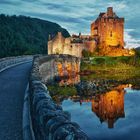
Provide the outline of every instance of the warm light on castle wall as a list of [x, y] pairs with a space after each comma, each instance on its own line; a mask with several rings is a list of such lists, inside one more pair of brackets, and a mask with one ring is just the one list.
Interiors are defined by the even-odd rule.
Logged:
[[108, 45], [113, 46], [118, 46], [119, 44], [117, 37], [117, 33], [113, 32], [112, 32], [108, 33], [108, 34], [106, 38], [106, 45], [107, 45], [110, 46]]

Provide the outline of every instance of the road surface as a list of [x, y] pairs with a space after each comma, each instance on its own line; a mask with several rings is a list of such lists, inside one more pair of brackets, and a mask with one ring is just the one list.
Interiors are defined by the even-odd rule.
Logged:
[[0, 73], [0, 140], [21, 140], [23, 139], [22, 132], [22, 117], [23, 107], [24, 95], [25, 91], [28, 81], [28, 79], [32, 63], [30, 61], [29, 63], [25, 63], [8, 69]]

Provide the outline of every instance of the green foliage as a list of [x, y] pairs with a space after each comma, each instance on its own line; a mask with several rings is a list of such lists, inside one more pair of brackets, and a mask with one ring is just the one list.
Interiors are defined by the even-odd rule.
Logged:
[[86, 50], [83, 50], [82, 52], [82, 56], [85, 57], [89, 57], [90, 56], [90, 52]]
[[50, 85], [48, 86], [47, 86], [52, 96], [53, 95], [65, 95], [65, 96], [69, 95], [70, 96], [78, 94], [77, 93], [77, 91], [75, 87], [71, 87], [67, 86], [68, 87], [63, 87], [56, 85]]
[[47, 46], [48, 38], [49, 34], [54, 35], [59, 31], [61, 31], [64, 36], [67, 37], [69, 36], [69, 33], [64, 29], [60, 26], [58, 24], [47, 21], [34, 18], [27, 17], [23, 16], [7, 16], [3, 14], [1, 14], [0, 17], [0, 57], [14, 56], [18, 55], [31, 54], [36, 54], [40, 53], [45, 54], [47, 53]]
[[122, 57], [96, 57], [90, 58], [91, 63], [87, 63], [82, 61], [81, 66], [81, 71], [88, 71], [92, 74], [88, 75], [86, 75], [81, 78], [82, 79], [86, 80], [87, 79], [100, 78], [117, 79], [119, 80], [124, 79], [128, 79], [138, 77], [136, 78], [140, 77], [140, 57], [138, 56], [133, 56], [127, 57], [129, 56], [124, 56]]
[[128, 64], [127, 63], [129, 62], [130, 58], [131, 57], [123, 56], [119, 56], [121, 57], [117, 57], [117, 62], [122, 63]]
[[107, 56], [103, 57], [92, 57], [90, 58], [91, 62], [91, 64], [98, 65], [113, 66], [118, 64], [118, 66], [121, 62], [121, 64], [125, 64], [134, 65], [139, 63], [139, 57], [133, 56], [126, 56], [112, 57]]
[[111, 66], [112, 66], [117, 64], [117, 57], [105, 57], [105, 64]]
[[107, 70], [107, 69], [109, 70], [114, 69], [121, 70], [121, 69], [125, 70], [130, 69], [132, 70], [134, 68], [139, 68], [140, 66], [140, 57], [138, 56], [128, 56], [112, 57], [107, 56], [105, 57], [92, 57], [90, 58], [90, 62], [87, 63], [86, 61], [82, 61], [81, 66], [81, 70], [91, 70], [89, 71], [96, 70]]
[[99, 58], [95, 58], [96, 64], [100, 65], [104, 65], [105, 63], [105, 59], [100, 57]]
[[139, 47], [135, 49], [136, 55], [140, 57], [140, 47]]
[[91, 57], [98, 56], [98, 51], [97, 50], [94, 52], [93, 53], [87, 50], [83, 50], [82, 53], [83, 58], [84, 57], [88, 57], [86, 58]]
[[107, 56], [103, 57], [91, 57], [90, 60], [91, 60], [91, 64], [98, 65], [115, 65], [116, 63], [116, 57], [110, 57]]

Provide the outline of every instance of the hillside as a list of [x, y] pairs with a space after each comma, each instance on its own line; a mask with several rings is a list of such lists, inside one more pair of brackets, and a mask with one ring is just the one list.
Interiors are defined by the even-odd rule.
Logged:
[[3, 57], [21, 55], [28, 54], [47, 53], [47, 43], [49, 34], [54, 35], [59, 31], [61, 31], [65, 37], [68, 37], [69, 35], [68, 31], [59, 25], [55, 23], [39, 19], [35, 18], [28, 17], [22, 16], [9, 16], [2, 14], [0, 16], [0, 57]]
[[140, 56], [140, 47], [138, 47], [134, 50], [136, 50], [136, 54]]
[[140, 47], [138, 47], [134, 49], [137, 51], [140, 51]]

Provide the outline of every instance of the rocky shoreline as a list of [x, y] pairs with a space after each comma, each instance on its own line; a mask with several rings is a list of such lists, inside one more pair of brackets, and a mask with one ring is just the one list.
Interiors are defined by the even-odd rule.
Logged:
[[86, 96], [90, 96], [101, 93], [105, 93], [105, 92], [109, 91], [120, 84], [117, 82], [119, 81], [113, 80], [97, 79], [96, 80], [88, 81], [82, 81], [79, 83], [75, 85], [76, 89], [77, 89], [78, 95]]

